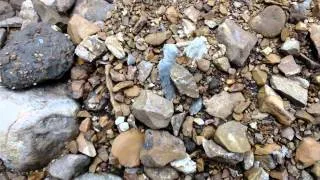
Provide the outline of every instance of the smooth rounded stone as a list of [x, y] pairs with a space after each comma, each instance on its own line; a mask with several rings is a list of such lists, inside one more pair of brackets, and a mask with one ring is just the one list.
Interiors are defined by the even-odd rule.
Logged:
[[303, 88], [300, 84], [300, 83], [284, 77], [277, 75], [273, 75], [270, 80], [271, 87], [277, 91], [278, 91], [292, 101], [292, 102], [297, 104], [298, 105], [303, 106], [307, 105], [308, 95], [308, 89]]
[[122, 133], [116, 137], [112, 144], [111, 152], [113, 156], [117, 158], [122, 166], [129, 167], [135, 167], [140, 165], [140, 150], [141, 150], [144, 143], [144, 134], [142, 134], [139, 130], [135, 129], [131, 129], [131, 130]]
[[48, 80], [53, 80], [61, 78], [71, 67], [73, 62], [73, 53], [74, 47], [71, 41], [63, 34], [52, 29], [50, 25], [43, 23], [29, 25], [21, 31], [14, 33], [13, 38], [7, 42], [7, 43], [0, 52], [0, 71], [2, 82], [5, 86], [15, 89], [20, 89], [32, 86], [36, 84], [44, 82]]
[[183, 94], [193, 98], [198, 98], [199, 96], [199, 90], [195, 80], [192, 74], [186, 69], [182, 66], [178, 64], [174, 64], [176, 65], [173, 65], [170, 71], [170, 75], [171, 79], [174, 83], [178, 90], [180, 94]]
[[261, 13], [251, 19], [250, 23], [249, 23], [251, 28], [258, 33], [262, 34], [265, 37], [274, 37], [280, 34], [282, 29], [283, 29], [286, 22], [286, 15], [284, 11], [283, 11], [281, 7], [274, 5], [266, 7]]
[[84, 155], [68, 154], [52, 162], [49, 166], [48, 171], [51, 176], [56, 178], [69, 180], [85, 172], [88, 167], [90, 163], [90, 159], [89, 157]]
[[0, 157], [8, 168], [24, 171], [39, 169], [46, 165], [54, 158], [60, 154], [66, 142], [72, 139], [78, 133], [78, 128], [75, 116], [79, 107], [75, 101], [67, 97], [65, 86], [56, 86], [52, 87], [47, 87], [35, 88], [25, 91], [12, 91], [0, 86], [0, 112], [2, 116], [2, 122], [0, 128]]
[[143, 90], [138, 97], [137, 97], [132, 105], [132, 112], [135, 117], [140, 121], [150, 128], [155, 129], [159, 129], [164, 128], [168, 126], [170, 122], [170, 118], [172, 117], [174, 110], [173, 103], [170, 101], [162, 97], [155, 94], [151, 91], [147, 90]]
[[309, 137], [302, 139], [302, 140], [297, 149], [296, 150], [296, 160], [302, 163], [303, 163], [304, 167], [308, 167], [314, 164], [318, 161], [320, 161], [320, 143], [318, 142], [314, 139], [310, 137]]
[[229, 152], [222, 147], [215, 143], [214, 141], [210, 140], [203, 139], [202, 141], [202, 145], [207, 157], [219, 162], [235, 165], [243, 161], [244, 157], [242, 153], [237, 153]]
[[237, 153], [244, 153], [251, 150], [251, 146], [248, 140], [247, 135], [247, 127], [238, 122], [234, 121], [230, 121], [228, 122], [223, 124], [218, 127], [216, 131], [215, 136], [214, 138], [216, 142], [218, 142], [228, 149], [229, 151]]
[[180, 131], [180, 129], [184, 120], [185, 120], [186, 114], [184, 111], [183, 113], [177, 114], [173, 116], [172, 115], [171, 121], [171, 125], [173, 130], [173, 134], [176, 136], [178, 136]]
[[278, 69], [284, 74], [286, 75], [284, 76], [290, 76], [295, 75], [300, 73], [302, 68], [296, 63], [293, 56], [292, 55], [288, 55], [290, 56], [287, 56], [281, 59], [281, 61], [279, 65], [278, 64]]
[[74, 179], [76, 180], [122, 180], [122, 178], [113, 174], [102, 173], [100, 174], [90, 173], [86, 173], [82, 175], [77, 177], [77, 178]]
[[162, 44], [168, 39], [170, 38], [172, 33], [170, 32], [172, 31], [163, 31], [165, 32], [161, 32], [149, 34], [144, 38], [146, 43], [147, 43], [153, 46], [158, 46]]
[[102, 54], [106, 51], [106, 47], [103, 41], [101, 41], [97, 35], [91, 35], [93, 36], [89, 36], [86, 38], [77, 46], [75, 50], [75, 54], [82, 59], [88, 62], [92, 62], [98, 58], [102, 56]]
[[142, 163], [145, 167], [163, 167], [169, 163], [173, 161], [185, 158], [186, 154], [186, 149], [182, 140], [170, 134], [169, 132], [165, 131], [147, 130], [145, 133], [145, 141], [142, 149], [140, 153], [140, 159]]
[[196, 172], [197, 168], [196, 162], [193, 161], [189, 156], [189, 154], [186, 158], [177, 160], [171, 162], [170, 165], [179, 171], [185, 174], [191, 174]]
[[257, 37], [254, 35], [248, 32], [243, 30], [240, 26], [231, 20], [227, 19], [218, 27], [217, 38], [218, 42], [224, 44], [227, 48], [227, 56], [231, 63], [237, 66], [243, 66], [247, 60], [249, 56], [251, 51], [254, 47], [257, 42]]
[[0, 1], [0, 21], [5, 20], [5, 19], [13, 17], [15, 14], [15, 12], [12, 7], [8, 2], [4, 1]]
[[283, 52], [288, 55], [299, 55], [300, 51], [300, 42], [297, 40], [293, 38], [289, 39], [289, 37], [282, 45], [280, 49]]
[[201, 59], [196, 61], [198, 69], [203, 72], [205, 72], [209, 71], [210, 67], [210, 63], [212, 63], [208, 60], [204, 59]]
[[263, 168], [259, 167], [260, 168], [253, 168], [249, 170], [244, 173], [246, 178], [249, 180], [269, 180], [269, 175]]
[[179, 176], [178, 172], [174, 169], [170, 167], [158, 168], [149, 168], [145, 167], [144, 169], [144, 173], [152, 180], [174, 180], [179, 178]]
[[113, 4], [111, 4], [108, 2], [104, 0], [77, 0], [73, 11], [73, 14], [78, 14], [82, 16], [88, 20], [93, 22], [100, 21], [105, 21], [108, 17], [108, 15], [114, 7]]

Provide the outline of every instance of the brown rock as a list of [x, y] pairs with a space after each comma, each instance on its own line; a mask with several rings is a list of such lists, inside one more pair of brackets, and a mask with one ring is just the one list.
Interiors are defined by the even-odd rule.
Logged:
[[198, 69], [204, 72], [207, 72], [210, 68], [210, 61], [208, 60], [203, 59], [195, 61], [197, 62], [197, 65]]
[[188, 116], [184, 122], [182, 126], [182, 132], [184, 136], [188, 137], [192, 137], [193, 130], [193, 126], [194, 118], [190, 116]]
[[78, 151], [90, 157], [95, 157], [96, 155], [96, 151], [94, 146], [92, 142], [86, 139], [85, 138], [84, 134], [80, 133], [80, 134], [76, 140], [78, 147]]
[[118, 72], [112, 69], [111, 68], [110, 73], [111, 79], [116, 82], [126, 81], [124, 80], [126, 80], [125, 75]]
[[144, 171], [148, 177], [152, 180], [172, 180], [180, 178], [178, 172], [174, 169], [170, 167], [166, 167], [162, 168], [144, 168]]
[[162, 44], [168, 39], [171, 37], [171, 31], [164, 31], [166, 32], [161, 32], [149, 34], [144, 38], [146, 43], [147, 43], [153, 46], [158, 46]]
[[288, 172], [284, 169], [285, 170], [277, 171], [273, 170], [269, 173], [272, 178], [279, 180], [288, 180]]
[[275, 54], [270, 54], [266, 56], [266, 63], [271, 64], [276, 64], [280, 63], [281, 59], [281, 57], [279, 55]]
[[257, 85], [261, 86], [265, 85], [267, 81], [268, 75], [266, 72], [256, 68], [256, 70], [255, 68], [252, 72], [252, 76], [255, 81], [257, 84]]
[[140, 152], [142, 148], [144, 141], [144, 134], [142, 134], [139, 130], [135, 129], [130, 130], [122, 133], [116, 137], [112, 144], [111, 152], [115, 158], [116, 157], [118, 159], [120, 164], [126, 167], [135, 167], [140, 165]]
[[255, 148], [256, 148], [254, 153], [257, 155], [267, 155], [271, 154], [276, 151], [279, 151], [281, 148], [282, 147], [277, 144], [273, 143], [271, 144], [267, 144], [262, 147], [260, 145], [256, 145]]
[[300, 162], [302, 162], [305, 167], [308, 167], [314, 164], [318, 161], [320, 161], [320, 143], [315, 140], [315, 139], [308, 137], [302, 140], [300, 145], [299, 146], [296, 151], [296, 159]]
[[169, 21], [174, 24], [177, 24], [179, 19], [179, 14], [177, 10], [176, 11], [175, 7], [171, 6], [166, 10], [166, 16]]
[[86, 119], [82, 121], [79, 127], [79, 130], [84, 133], [85, 133], [90, 129], [91, 125], [91, 119], [90, 118], [86, 118]]
[[114, 86], [112, 90], [114, 91], [112, 92], [117, 92], [121, 90], [126, 88], [131, 87], [135, 84], [134, 83], [133, 81], [123, 81], [121, 82], [120, 82]]
[[132, 87], [125, 90], [124, 89], [124, 93], [126, 97], [130, 97], [130, 98], [139, 96], [141, 90], [138, 86], [134, 86]]

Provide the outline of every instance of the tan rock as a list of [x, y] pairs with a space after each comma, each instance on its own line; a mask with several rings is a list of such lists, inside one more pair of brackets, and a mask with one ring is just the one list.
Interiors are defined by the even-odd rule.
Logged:
[[84, 133], [88, 131], [90, 129], [91, 125], [91, 119], [90, 118], [86, 118], [86, 119], [82, 121], [79, 127], [79, 130]]
[[179, 19], [179, 14], [177, 10], [176, 11], [175, 7], [171, 6], [166, 10], [166, 16], [169, 21], [174, 24], [177, 24]]
[[318, 161], [320, 161], [320, 143], [315, 140], [315, 139], [308, 137], [302, 140], [299, 146], [296, 151], [296, 160], [297, 160], [302, 163], [306, 167], [308, 167], [314, 164]]
[[263, 168], [259, 167], [260, 168], [253, 168], [249, 170], [244, 173], [247, 180], [267, 180], [269, 179], [269, 175]]
[[269, 173], [272, 178], [279, 180], [287, 180], [288, 178], [288, 174], [287, 170], [283, 169], [285, 170], [278, 171], [274, 170], [270, 171], [270, 173]]
[[281, 62], [281, 57], [279, 55], [275, 54], [268, 54], [270, 55], [266, 56], [266, 63], [271, 64], [277, 64]]
[[191, 6], [187, 8], [184, 10], [184, 13], [189, 19], [195, 23], [197, 23], [198, 19], [200, 18], [201, 12], [194, 7], [195, 6]]
[[124, 93], [126, 97], [130, 97], [130, 98], [139, 96], [141, 90], [138, 86], [134, 86], [132, 87], [125, 90], [124, 89]]
[[266, 72], [256, 68], [256, 70], [255, 68], [252, 72], [252, 76], [255, 81], [257, 84], [257, 85], [261, 86], [265, 85], [267, 81], [268, 75]]
[[121, 90], [126, 88], [131, 87], [135, 84], [134, 83], [133, 81], [123, 81], [121, 82], [120, 82], [114, 86], [112, 90], [114, 91], [112, 92], [117, 92]]
[[123, 48], [121, 43], [117, 38], [116, 36], [110, 36], [106, 38], [105, 43], [108, 49], [116, 58], [121, 59], [125, 58], [126, 54]]
[[320, 176], [320, 161], [316, 162], [318, 163], [315, 163], [312, 169], [312, 173], [317, 177], [319, 178]]
[[85, 138], [84, 134], [82, 133], [81, 132], [76, 140], [78, 147], [78, 151], [90, 157], [95, 157], [96, 155], [96, 151], [94, 146], [92, 142], [86, 139]]
[[139, 130], [135, 129], [130, 130], [122, 133], [116, 137], [112, 144], [111, 152], [115, 158], [116, 157], [118, 159], [120, 164], [126, 167], [135, 167], [140, 165], [140, 151], [142, 148], [144, 141], [144, 134], [142, 134]]
[[149, 34], [144, 38], [146, 43], [147, 43], [153, 46], [158, 46], [162, 44], [168, 39], [171, 37], [171, 31], [163, 31], [165, 32], [161, 32]]
[[70, 36], [72, 41], [76, 44], [78, 44], [84, 39], [91, 35], [95, 34], [100, 31], [99, 27], [96, 25], [90, 22], [81, 16], [76, 14], [72, 16], [68, 23], [68, 26], [67, 31]]
[[271, 154], [276, 151], [279, 151], [281, 148], [282, 147], [277, 144], [273, 143], [271, 144], [267, 144], [264, 146], [263, 147], [259, 145], [255, 145], [255, 152], [253, 152], [257, 155], [267, 155]]

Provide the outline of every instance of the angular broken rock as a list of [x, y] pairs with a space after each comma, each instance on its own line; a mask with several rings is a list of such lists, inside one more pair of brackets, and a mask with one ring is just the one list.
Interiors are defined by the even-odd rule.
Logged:
[[137, 65], [138, 71], [138, 75], [137, 79], [142, 83], [148, 78], [153, 68], [153, 64], [150, 62], [146, 61], [142, 61]]
[[123, 48], [121, 43], [117, 38], [116, 36], [110, 36], [106, 38], [105, 43], [108, 49], [116, 58], [121, 59], [125, 58], [126, 54]]
[[287, 56], [281, 59], [281, 61], [279, 65], [278, 66], [279, 70], [284, 74], [286, 75], [284, 76], [290, 76], [295, 75], [300, 73], [302, 68], [297, 64], [296, 63], [293, 56], [292, 55], [288, 55], [290, 56]]
[[61, 15], [53, 8], [48, 6], [39, 0], [33, 0], [33, 5], [35, 10], [41, 19], [41, 21], [52, 25], [67, 25], [69, 19], [66, 17]]
[[249, 180], [269, 180], [269, 175], [262, 167], [256, 168], [255, 167], [249, 170], [244, 173], [246, 178]]
[[28, 25], [33, 23], [37, 23], [39, 21], [39, 17], [37, 13], [34, 8], [32, 1], [33, 0], [26, 0], [22, 3], [21, 8], [21, 10], [19, 14], [19, 15], [23, 20], [22, 29], [26, 27]]
[[219, 94], [217, 94], [213, 96], [210, 99], [204, 100], [204, 104], [206, 108], [206, 112], [211, 115], [220, 118], [225, 119], [230, 115], [231, 115], [234, 108], [238, 103], [245, 100], [244, 95], [243, 97], [242, 93], [230, 93], [223, 91]]
[[0, 28], [18, 28], [22, 26], [23, 21], [24, 20], [20, 17], [15, 16], [15, 17], [10, 18], [0, 21]]
[[182, 140], [181, 139], [171, 135], [169, 132], [165, 131], [147, 130], [145, 133], [145, 141], [142, 149], [140, 153], [140, 159], [142, 163], [145, 167], [163, 167], [169, 163], [176, 160], [182, 159], [186, 157], [186, 149]]
[[231, 20], [228, 19], [218, 27], [217, 38], [218, 42], [223, 44], [226, 45], [227, 49], [227, 55], [231, 63], [237, 66], [243, 66], [245, 63], [251, 51], [254, 47], [257, 42], [257, 40], [256, 36], [248, 32], [243, 30], [241, 27]]
[[270, 80], [271, 87], [276, 90], [298, 105], [303, 106], [307, 105], [308, 95], [308, 90], [304, 88], [300, 85], [300, 83], [284, 77], [276, 75], [273, 75]]
[[288, 38], [282, 45], [280, 49], [283, 52], [288, 55], [299, 55], [300, 51], [300, 42], [297, 40], [293, 38]]
[[229, 151], [237, 153], [244, 153], [251, 150], [251, 146], [248, 140], [247, 135], [247, 127], [238, 122], [234, 121], [230, 121], [228, 122], [223, 124], [218, 127], [215, 134], [215, 141], [218, 142], [228, 149]]
[[259, 90], [258, 97], [259, 108], [261, 112], [264, 112], [269, 113], [274, 116], [275, 116], [278, 121], [282, 124], [286, 125], [290, 125], [295, 119], [294, 115], [293, 115], [288, 111], [284, 108], [284, 104], [282, 99], [272, 88], [267, 85], [265, 85]]
[[315, 48], [317, 52], [317, 56], [320, 57], [320, 25], [312, 24], [309, 31], [310, 33], [310, 37]]
[[185, 174], [190, 174], [195, 173], [197, 169], [197, 165], [196, 162], [193, 161], [189, 156], [189, 155], [183, 159], [176, 160], [171, 162], [170, 165], [179, 171]]
[[72, 139], [78, 132], [77, 121], [76, 123], [75, 116], [79, 107], [75, 101], [67, 97], [65, 86], [56, 86], [52, 87], [35, 88], [25, 91], [14, 92], [0, 86], [0, 111], [2, 118], [0, 129], [0, 157], [8, 168], [23, 171], [39, 169], [46, 165], [54, 158], [59, 155], [64, 147], [66, 142]]
[[308, 167], [314, 164], [318, 161], [320, 161], [320, 143], [318, 142], [314, 139], [310, 137], [307, 137], [302, 140], [296, 151], [296, 160], [299, 160], [297, 161], [302, 162], [305, 167]]
[[95, 148], [92, 142], [86, 139], [85, 135], [82, 133], [81, 132], [76, 140], [78, 147], [78, 151], [90, 157], [95, 157], [97, 153], [96, 152]]
[[176, 136], [180, 135], [179, 134], [180, 129], [183, 122], [185, 120], [186, 114], [184, 111], [183, 113], [177, 114], [173, 116], [172, 115], [171, 122], [172, 127], [173, 131], [173, 134]]
[[77, 46], [75, 50], [75, 54], [82, 59], [89, 62], [92, 62], [102, 55], [106, 50], [106, 47], [103, 41], [99, 40], [99, 38], [97, 35], [93, 35], [86, 38]]
[[131, 129], [131, 130], [122, 133], [116, 137], [112, 144], [112, 148], [111, 151], [112, 155], [118, 159], [120, 164], [123, 166], [128, 167], [135, 167], [140, 165], [140, 151], [142, 148], [144, 141], [144, 134], [142, 134], [139, 130], [135, 129]]
[[196, 82], [194, 78], [190, 72], [182, 66], [178, 64], [174, 64], [172, 68], [171, 67], [170, 76], [175, 85], [180, 93], [188, 96], [194, 98], [198, 98], [199, 96], [199, 90], [197, 86]]
[[140, 94], [135, 100], [135, 101], [132, 106], [132, 112], [135, 117], [140, 121], [150, 128], [155, 129], [159, 129], [164, 128], [168, 126], [170, 122], [170, 118], [172, 117], [174, 110], [173, 103], [170, 101], [147, 90], [143, 90]]
[[147, 43], [153, 46], [158, 46], [162, 44], [168, 39], [171, 37], [171, 31], [163, 31], [165, 32], [161, 32], [149, 34], [144, 38], [146, 43]]
[[284, 11], [283, 11], [281, 7], [274, 5], [267, 7], [250, 21], [250, 27], [256, 32], [261, 34], [265, 37], [274, 37], [280, 34], [282, 29], [283, 29], [286, 21], [286, 15]]

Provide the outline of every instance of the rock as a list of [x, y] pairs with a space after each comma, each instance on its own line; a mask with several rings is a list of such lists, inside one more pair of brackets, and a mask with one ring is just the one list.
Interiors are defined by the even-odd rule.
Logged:
[[195, 6], [191, 6], [187, 8], [184, 10], [185, 17], [186, 16], [192, 21], [195, 23], [197, 23], [198, 19], [200, 18], [201, 12], [194, 7]]
[[130, 130], [122, 133], [116, 137], [112, 144], [112, 148], [111, 151], [112, 155], [118, 159], [120, 164], [123, 166], [128, 167], [135, 167], [140, 165], [140, 151], [142, 148], [144, 141], [144, 134], [140, 133], [140, 131], [136, 129], [132, 129]]
[[86, 173], [82, 175], [77, 177], [77, 178], [74, 179], [77, 180], [122, 180], [122, 178], [118, 176], [112, 174], [100, 173], [102, 174]]
[[295, 103], [299, 105], [304, 106], [307, 104], [308, 96], [308, 90], [303, 88], [299, 83], [290, 79], [288, 79], [284, 77], [276, 75], [273, 75], [270, 80], [271, 87], [278, 91], [282, 94], [284, 95]]
[[12, 7], [8, 2], [4, 1], [0, 1], [0, 21], [13, 17], [15, 14], [15, 12]]
[[22, 26], [23, 20], [21, 17], [15, 17], [17, 16], [10, 18], [0, 21], [0, 28], [20, 28]]
[[196, 60], [198, 69], [202, 71], [202, 72], [206, 72], [209, 71], [210, 67], [210, 61], [208, 60], [202, 59], [197, 61]]
[[246, 133], [247, 129], [247, 127], [238, 122], [234, 121], [230, 121], [226, 123], [219, 126], [216, 131], [215, 136], [215, 141], [218, 142], [228, 149], [229, 151], [237, 153], [243, 153], [249, 151], [250, 151], [251, 147], [248, 140]]
[[50, 7], [45, 5], [44, 3], [39, 0], [33, 0], [33, 5], [35, 10], [43, 22], [54, 25], [67, 25], [68, 23], [68, 18], [59, 14], [56, 10]]
[[62, 33], [54, 31], [49, 25], [42, 23], [31, 25], [20, 31], [15, 33], [12, 39], [7, 42], [7, 43], [0, 52], [0, 72], [3, 84], [8, 87], [18, 89], [29, 87], [45, 81], [58, 79], [63, 76], [65, 72], [67, 72], [72, 65], [73, 61], [73, 52], [74, 48], [72, 42], [67, 39]]
[[112, 91], [115, 92], [117, 92], [123, 89], [125, 89], [129, 87], [131, 87], [135, 84], [134, 83], [133, 81], [123, 81], [118, 83], [113, 87]]
[[269, 175], [263, 168], [259, 167], [260, 168], [253, 168], [249, 170], [244, 173], [246, 178], [249, 180], [269, 180]]
[[59, 12], [64, 13], [65, 13], [72, 8], [76, 0], [56, 0], [56, 7]]
[[189, 109], [189, 111], [190, 115], [194, 115], [198, 113], [202, 109], [203, 103], [203, 102], [202, 98], [197, 98], [199, 99], [195, 99], [192, 103]]
[[231, 20], [226, 19], [218, 28], [217, 37], [218, 42], [223, 44], [226, 45], [227, 49], [227, 56], [231, 63], [237, 66], [243, 66], [245, 63], [251, 51], [257, 42], [257, 38], [252, 34], [246, 31], [245, 31], [238, 25]]
[[320, 103], [315, 103], [313, 104], [312, 104], [307, 108], [307, 112], [311, 114], [312, 115], [316, 116], [320, 116]]
[[137, 65], [138, 71], [138, 75], [137, 79], [142, 83], [148, 78], [153, 68], [153, 64], [147, 61], [142, 61]]
[[184, 122], [182, 128], [182, 134], [187, 137], [190, 137], [191, 139], [193, 132], [193, 126], [194, 118], [192, 116], [188, 116]]
[[280, 180], [287, 180], [288, 178], [288, 174], [287, 170], [283, 169], [285, 170], [278, 171], [272, 170], [274, 171], [270, 171], [270, 173], [269, 173], [272, 178]]
[[213, 64], [220, 70], [224, 71], [225, 72], [230, 72], [228, 71], [231, 67], [231, 66], [229, 62], [229, 59], [225, 57], [220, 57], [222, 58], [218, 58], [214, 60], [213, 59]]
[[132, 112], [133, 114], [136, 118], [147, 126], [153, 129], [158, 129], [167, 127], [170, 122], [170, 118], [172, 117], [174, 110], [172, 102], [149, 91], [143, 90], [140, 94], [135, 100], [135, 101], [132, 105]]
[[243, 154], [239, 153], [237, 153], [229, 152], [214, 142], [215, 141], [203, 139], [202, 141], [202, 145], [207, 157], [219, 162], [235, 165], [239, 163], [240, 162], [242, 162], [244, 157]]
[[295, 23], [299, 22], [303, 22], [307, 17], [308, 9], [310, 9], [310, 7], [312, 0], [305, 0], [300, 3], [296, 3], [292, 4], [291, 8], [289, 10], [290, 15], [289, 20], [291, 22]]
[[2, 48], [2, 46], [3, 46], [5, 42], [7, 37], [7, 33], [5, 29], [4, 28], [0, 28], [0, 48]]
[[184, 34], [188, 37], [192, 35], [191, 34], [196, 30], [196, 25], [190, 21], [186, 19], [182, 19], [182, 23], [183, 29]]
[[281, 62], [281, 57], [279, 55], [275, 54], [270, 54], [266, 56], [266, 63], [271, 64], [277, 64]]
[[245, 101], [245, 99], [241, 93], [230, 93], [223, 91], [219, 94], [217, 94], [211, 97], [210, 99], [204, 100], [204, 104], [206, 108], [206, 112], [212, 116], [220, 118], [225, 119], [230, 115], [231, 115], [234, 108], [239, 102], [244, 101]]
[[196, 61], [203, 60], [203, 57], [207, 54], [208, 50], [208, 41], [206, 37], [202, 36], [194, 38], [192, 41], [191, 40], [185, 48], [183, 52], [185, 55], [193, 61]]
[[194, 98], [198, 98], [199, 96], [199, 91], [195, 80], [191, 73], [181, 65], [176, 64], [171, 68], [170, 75], [170, 76], [175, 85], [180, 93], [188, 96]]
[[317, 56], [320, 57], [320, 25], [312, 24], [309, 31], [310, 33], [310, 37], [315, 48], [317, 52]]
[[32, 0], [26, 0], [22, 3], [21, 7], [21, 11], [20, 11], [19, 15], [23, 20], [22, 29], [26, 27], [28, 25], [33, 23], [37, 23], [39, 21], [39, 17], [37, 13], [34, 8], [34, 6]]
[[158, 46], [164, 43], [166, 40], [170, 38], [172, 33], [169, 31], [163, 31], [165, 32], [161, 32], [149, 34], [144, 38], [146, 43], [148, 43], [150, 45], [154, 46]]
[[70, 36], [72, 40], [75, 44], [79, 44], [82, 40], [100, 31], [99, 27], [96, 25], [90, 22], [84, 18], [77, 14], [72, 16], [68, 23], [68, 26], [67, 31]]
[[281, 7], [274, 5], [266, 7], [261, 13], [251, 19], [250, 23], [249, 23], [251, 28], [256, 32], [263, 35], [265, 37], [274, 37], [279, 35], [280, 34], [282, 29], [283, 29], [286, 22], [286, 15], [284, 11], [283, 11]]
[[78, 147], [78, 151], [90, 157], [95, 157], [96, 155], [96, 151], [94, 146], [93, 143], [85, 138], [84, 134], [80, 133], [80, 134], [76, 140]]
[[183, 122], [186, 116], [186, 114], [184, 111], [183, 113], [177, 114], [173, 116], [172, 115], [171, 122], [172, 127], [173, 131], [173, 134], [176, 136], [180, 135], [179, 134], [180, 129]]
[[281, 136], [289, 140], [290, 141], [292, 141], [295, 135], [295, 133], [293, 129], [294, 128], [288, 127], [286, 128], [281, 130]]
[[309, 122], [313, 124], [316, 124], [316, 119], [314, 117], [304, 110], [298, 110], [295, 115], [296, 117], [305, 121]]
[[72, 139], [77, 133], [77, 123], [74, 119], [79, 107], [75, 101], [67, 97], [65, 86], [55, 86], [53, 87], [49, 87], [35, 88], [25, 91], [14, 92], [0, 86], [0, 112], [2, 116], [2, 124], [0, 130], [0, 157], [8, 168], [24, 171], [39, 169], [46, 165], [54, 158], [59, 155], [64, 147], [64, 143]]
[[312, 173], [317, 177], [319, 178], [320, 176], [320, 161], [319, 161], [315, 163], [312, 169]]
[[8, 1], [15, 10], [20, 10], [22, 3], [26, 0], [5, 0]]
[[146, 168], [145, 166], [144, 171], [144, 173], [152, 180], [171, 180], [178, 179], [179, 177], [179, 173], [178, 175], [177, 171], [170, 167], [158, 168]]
[[78, 14], [85, 18], [86, 19], [93, 22], [100, 21], [105, 21], [108, 17], [114, 7], [113, 4], [111, 4], [108, 2], [104, 0], [77, 0], [74, 8], [72, 13], [74, 14]]
[[289, 39], [287, 39], [282, 45], [280, 49], [283, 52], [288, 55], [298, 55], [300, 52], [300, 42], [293, 38]]
[[62, 179], [71, 179], [79, 175], [85, 171], [88, 167], [90, 163], [90, 158], [84, 155], [83, 155], [68, 154], [56, 160], [49, 165], [48, 171], [51, 176], [55, 178]]
[[268, 76], [267, 72], [261, 70], [256, 68], [257, 69], [255, 69], [251, 72], [252, 74], [252, 76], [258, 86], [262, 86], [266, 84]]
[[252, 166], [253, 168], [254, 162], [254, 153], [251, 151], [249, 151], [245, 153], [244, 156], [243, 165], [244, 163], [244, 169], [247, 170], [249, 170]]
[[306, 167], [308, 167], [314, 164], [318, 161], [320, 160], [320, 143], [315, 140], [315, 139], [309, 137], [302, 139], [302, 140], [300, 144], [296, 150], [296, 160], [302, 163]]
[[255, 159], [259, 164], [260, 162], [260, 166], [265, 169], [269, 171], [270, 170], [275, 169], [277, 164], [276, 163], [272, 156], [271, 155], [267, 155], [261, 156], [256, 155], [255, 158]]
[[130, 98], [139, 96], [141, 90], [138, 86], [134, 86], [130, 88], [124, 90], [124, 93], [126, 97], [130, 97]]
[[258, 97], [259, 108], [261, 112], [266, 112], [271, 114], [276, 117], [277, 120], [282, 124], [286, 125], [290, 125], [295, 119], [295, 117], [289, 112], [284, 108], [284, 104], [281, 97], [275, 93], [273, 89], [267, 85], [265, 85], [259, 90]]
[[286, 75], [284, 76], [290, 76], [295, 75], [300, 73], [302, 68], [297, 64], [296, 63], [293, 56], [292, 55], [288, 55], [290, 56], [287, 56], [281, 59], [281, 61], [279, 65], [278, 66], [279, 70], [284, 74]]
[[116, 58], [121, 59], [125, 58], [126, 54], [123, 48], [121, 43], [119, 41], [116, 36], [110, 36], [106, 38], [105, 43], [108, 49]]
[[182, 140], [178, 138], [173, 136], [169, 133], [167, 131], [163, 131], [147, 130], [145, 133], [145, 140], [144, 145], [140, 153], [140, 159], [142, 163], [145, 167], [163, 167], [169, 163], [173, 161], [185, 158], [186, 154], [186, 149]]
[[196, 162], [194, 162], [188, 155], [186, 158], [177, 160], [171, 162], [170, 165], [179, 171], [185, 174], [190, 174], [195, 173], [197, 169]]
[[102, 55], [106, 50], [106, 48], [104, 42], [100, 40], [99, 39], [97, 35], [92, 35], [94, 36], [89, 36], [82, 41], [76, 48], [75, 50], [75, 54], [82, 59], [88, 62], [92, 62], [98, 58], [102, 56]]
[[106, 105], [109, 98], [107, 93], [102, 91], [103, 92], [99, 91], [102, 90], [98, 88], [92, 91], [91, 91], [87, 97], [84, 102], [84, 105], [87, 110], [95, 111], [99, 111], [103, 109]]
[[167, 18], [171, 23], [176, 24], [178, 23], [179, 18], [179, 14], [177, 10], [176, 10], [174, 6], [170, 6], [169, 9], [168, 7], [165, 14]]

